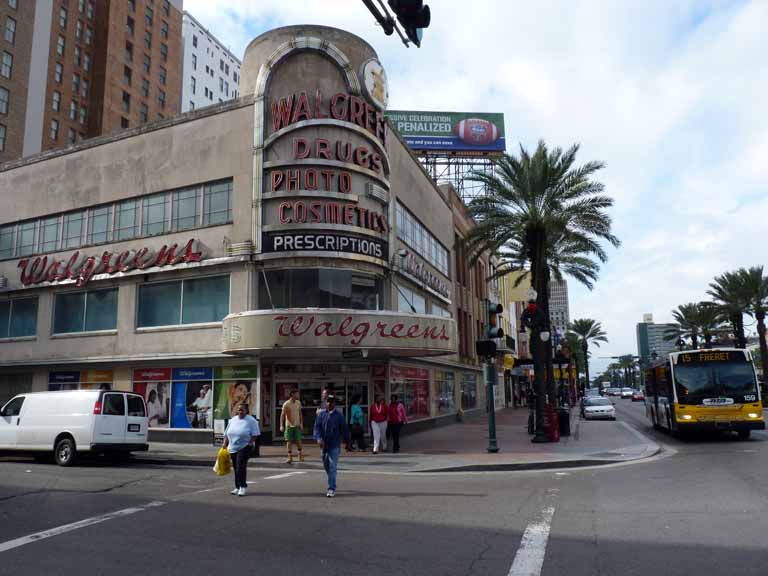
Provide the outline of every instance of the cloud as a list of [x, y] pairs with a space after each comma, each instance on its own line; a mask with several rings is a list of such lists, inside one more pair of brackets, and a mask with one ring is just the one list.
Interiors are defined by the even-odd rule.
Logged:
[[433, 15], [421, 49], [405, 48], [395, 36], [386, 37], [360, 0], [313, 1], [185, 0], [185, 8], [241, 56], [250, 39], [271, 27], [305, 23], [339, 26], [364, 38], [377, 50], [390, 78], [390, 106], [397, 109], [504, 111], [510, 152], [516, 152], [518, 142], [532, 148], [541, 137], [554, 146], [581, 142], [580, 161], [599, 159], [607, 163], [600, 177], [616, 201], [613, 215], [615, 231], [624, 243], [618, 251], [613, 250], [593, 293], [570, 282], [572, 317], [591, 317], [602, 321], [611, 341], [599, 353], [609, 355], [636, 352], [635, 325], [647, 311], [658, 321], [670, 321], [672, 309], [685, 302], [704, 299], [709, 280], [728, 269], [765, 263], [763, 216], [768, 208], [768, 117], [765, 113], [768, 75], [764, 60], [768, 47], [764, 26], [768, 19], [768, 1], [660, 0], [639, 3], [594, 1], [538, 2], [477, 0], [471, 4], [458, 0], [428, 1]]

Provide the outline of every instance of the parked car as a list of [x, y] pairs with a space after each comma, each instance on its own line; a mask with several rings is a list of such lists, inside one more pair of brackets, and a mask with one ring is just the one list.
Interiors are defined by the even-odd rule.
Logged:
[[632, 395], [632, 400], [633, 402], [640, 401], [645, 401], [645, 396], [643, 391], [641, 390], [635, 390]]
[[625, 399], [630, 398], [632, 398], [634, 391], [632, 388], [628, 388], [626, 387], [621, 389], [620, 393], [620, 397]]
[[62, 466], [69, 466], [75, 463], [79, 454], [86, 453], [96, 454], [109, 452], [126, 454], [132, 451], [144, 451], [148, 450], [147, 435], [148, 417], [143, 397], [137, 394], [118, 391], [92, 390], [65, 391], [28, 393], [15, 396], [0, 409], [0, 450], [12, 450], [42, 454], [52, 452], [56, 463]]
[[620, 396], [621, 394], [621, 388], [611, 387], [612, 388], [607, 388], [605, 392], [607, 396]]
[[587, 399], [582, 409], [582, 417], [587, 420], [592, 419], [606, 419], [615, 420], [616, 416], [615, 409], [611, 400], [607, 398], [599, 397], [601, 398], [591, 398]]
[[599, 388], [587, 388], [585, 392], [585, 397], [599, 397], [601, 396], [601, 392]]

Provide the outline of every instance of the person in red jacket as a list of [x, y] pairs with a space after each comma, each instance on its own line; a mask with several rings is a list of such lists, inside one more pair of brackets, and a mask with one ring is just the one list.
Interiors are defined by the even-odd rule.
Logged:
[[374, 442], [373, 451], [374, 454], [378, 453], [380, 449], [386, 451], [386, 434], [388, 422], [388, 408], [383, 397], [380, 395], [376, 397], [375, 402], [370, 409], [370, 420], [373, 433]]
[[392, 451], [396, 454], [400, 449], [400, 432], [402, 427], [407, 421], [406, 411], [402, 402], [400, 402], [397, 395], [393, 394], [391, 397], [391, 402], [388, 407], [388, 426], [387, 430], [392, 439], [393, 446]]

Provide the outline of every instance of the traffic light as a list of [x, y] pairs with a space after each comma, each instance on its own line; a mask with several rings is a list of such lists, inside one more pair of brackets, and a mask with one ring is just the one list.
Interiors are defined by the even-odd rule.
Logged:
[[423, 0], [388, 0], [388, 4], [393, 11], [404, 30], [408, 39], [418, 47], [420, 47], [423, 29], [429, 26], [431, 18], [429, 6], [423, 4]]
[[499, 325], [499, 320], [498, 315], [502, 314], [504, 310], [502, 304], [486, 301], [487, 313], [487, 323], [486, 338], [490, 339], [503, 338], [504, 336], [504, 331]]

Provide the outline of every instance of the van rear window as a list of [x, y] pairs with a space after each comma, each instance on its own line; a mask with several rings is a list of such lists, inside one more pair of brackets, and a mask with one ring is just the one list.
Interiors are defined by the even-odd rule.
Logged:
[[127, 396], [128, 402], [128, 415], [136, 417], [145, 417], [145, 407], [143, 399], [139, 396], [129, 395]]

